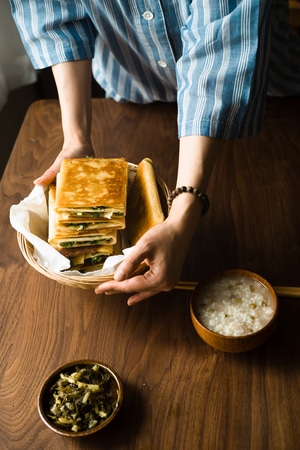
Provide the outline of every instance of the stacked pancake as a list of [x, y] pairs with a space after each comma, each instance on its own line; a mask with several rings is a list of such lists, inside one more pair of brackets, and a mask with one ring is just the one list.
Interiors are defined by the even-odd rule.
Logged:
[[62, 162], [60, 171], [56, 178], [56, 185], [51, 185], [49, 189], [49, 231], [48, 240], [50, 244], [70, 260], [72, 269], [84, 272], [101, 268], [106, 258], [114, 253], [114, 249], [117, 243], [118, 230], [124, 229], [126, 212], [128, 175], [128, 163], [122, 158], [80, 158], [78, 159], [66, 159]]
[[126, 234], [130, 245], [135, 245], [142, 235], [148, 230], [154, 226], [163, 222], [164, 220], [164, 216], [158, 191], [155, 172], [152, 160], [149, 158], [145, 158], [138, 164], [136, 174], [130, 187], [130, 193], [128, 199], [126, 225]]

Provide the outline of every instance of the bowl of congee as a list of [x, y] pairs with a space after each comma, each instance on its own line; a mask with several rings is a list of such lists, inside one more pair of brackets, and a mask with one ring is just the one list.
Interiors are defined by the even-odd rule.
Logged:
[[202, 340], [214, 348], [221, 351], [235, 353], [249, 351], [265, 343], [275, 329], [278, 313], [278, 301], [276, 293], [270, 283], [258, 274], [246, 270], [234, 269], [213, 274], [199, 282], [192, 294], [190, 304], [190, 310], [193, 326]]

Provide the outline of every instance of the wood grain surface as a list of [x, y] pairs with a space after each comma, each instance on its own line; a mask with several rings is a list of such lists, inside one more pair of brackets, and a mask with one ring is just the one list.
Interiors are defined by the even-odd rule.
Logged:
[[[174, 290], [129, 308], [124, 295], [110, 297], [98, 296], [93, 292], [64, 286], [37, 273], [26, 263], [18, 248], [15, 231], [9, 225], [9, 207], [28, 195], [33, 186], [32, 181], [49, 166], [62, 143], [58, 101], [42, 101], [31, 105], [0, 185], [1, 224], [0, 245], [0, 343], [0, 448], [4, 450], [124, 449], [133, 450], [297, 450], [300, 438], [300, 358], [299, 299], [280, 298], [279, 322], [274, 335], [262, 346], [254, 351], [238, 354], [227, 354], [214, 350], [201, 341], [193, 328], [189, 313], [190, 291]], [[300, 286], [299, 233], [300, 99], [279, 100], [271, 99], [268, 103], [262, 132], [258, 137], [227, 143], [217, 162], [208, 190], [211, 201], [211, 211], [202, 221], [187, 260], [184, 279], [199, 280], [207, 274], [226, 268], [239, 267], [257, 272], [274, 284]], [[109, 427], [93, 437], [83, 440], [63, 438], [48, 430], [40, 419], [37, 410], [37, 395], [43, 381], [49, 373], [61, 364], [80, 358], [93, 358], [111, 365], [120, 375], [124, 384], [124, 403], [117, 419]], [[119, 105], [109, 100], [94, 100], [93, 140], [98, 156], [124, 156], [131, 162], [136, 163], [145, 156], [152, 158], [159, 175], [173, 188], [175, 182], [178, 146], [175, 105], [156, 104], [147, 106]]]

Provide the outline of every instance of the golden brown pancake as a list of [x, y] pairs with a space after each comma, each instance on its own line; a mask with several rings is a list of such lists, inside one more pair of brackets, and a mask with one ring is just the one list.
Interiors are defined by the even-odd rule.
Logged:
[[128, 199], [126, 223], [127, 234], [130, 244], [134, 245], [145, 232], [154, 226], [164, 221], [164, 216], [161, 205], [157, 186], [155, 173], [152, 161], [148, 158], [144, 158], [138, 165], [137, 172], [130, 190], [130, 194]]
[[57, 189], [53, 183], [49, 188], [48, 207], [49, 218], [48, 233], [48, 242], [59, 251], [69, 248], [78, 247], [84, 247], [89, 246], [98, 247], [101, 245], [114, 245], [117, 240], [117, 230], [109, 227], [105, 228], [88, 230], [80, 232], [75, 231], [74, 233], [63, 233], [57, 228], [56, 223], [57, 215], [55, 210], [56, 196]]
[[102, 217], [110, 218], [112, 216], [125, 216], [126, 212], [128, 165], [124, 158], [80, 158], [76, 159], [66, 159], [62, 161], [60, 172], [57, 178], [57, 188], [55, 205], [55, 209], [58, 214], [64, 213], [62, 219], [66, 221], [70, 218], [74, 217], [78, 219]]

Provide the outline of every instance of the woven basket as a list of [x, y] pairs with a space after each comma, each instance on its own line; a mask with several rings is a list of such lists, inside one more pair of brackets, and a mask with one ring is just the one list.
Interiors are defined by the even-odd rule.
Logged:
[[[33, 256], [33, 245], [19, 232], [17, 232], [17, 240], [21, 251], [25, 259], [32, 268], [43, 275], [62, 284], [76, 288], [89, 289], [93, 289], [100, 284], [106, 281], [113, 279], [113, 274], [109, 274], [105, 276], [82, 275], [78, 276], [74, 275], [69, 275], [62, 272], [58, 273], [50, 270], [41, 265]], [[165, 182], [160, 177], [156, 176], [156, 180], [163, 211], [166, 217], [168, 213], [167, 198], [169, 194], [169, 190]], [[133, 164], [129, 163], [130, 170], [129, 183], [129, 196], [130, 194], [130, 186], [134, 178], [136, 172], [137, 166]], [[145, 265], [141, 265], [137, 270], [136, 273], [140, 273], [145, 269]]]

